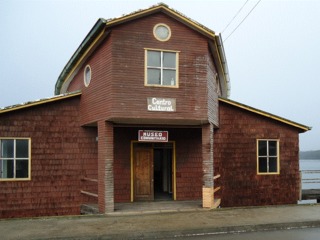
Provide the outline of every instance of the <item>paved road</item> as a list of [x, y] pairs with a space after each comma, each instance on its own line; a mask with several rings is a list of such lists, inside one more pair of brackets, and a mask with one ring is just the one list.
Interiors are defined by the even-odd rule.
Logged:
[[[301, 206], [297, 205], [250, 208], [233, 208], [208, 211], [198, 211], [159, 213], [147, 214], [115, 215], [76, 216], [64, 217], [56, 217], [25, 219], [4, 219], [0, 220], [0, 239], [12, 240], [23, 239], [79, 239], [83, 240], [92, 239], [150, 239], [167, 237], [169, 239], [179, 236], [188, 236], [196, 233], [200, 234], [211, 233], [215, 233], [215, 236], [223, 236], [218, 233], [233, 232], [250, 232], [254, 231], [259, 232], [266, 230], [274, 231], [284, 229], [314, 227], [320, 228], [320, 205]], [[271, 238], [273, 240], [282, 238]]]
[[303, 229], [292, 229], [286, 230], [270, 231], [256, 232], [244, 233], [222, 234], [216, 235], [218, 234], [197, 234], [196, 236], [188, 235], [190, 236], [177, 237], [177, 239], [196, 240], [200, 239], [203, 240], [212, 240], [210, 239], [219, 240], [235, 240], [233, 239], [242, 240], [274, 240], [278, 239], [285, 240], [315, 240], [320, 239], [320, 228], [307, 228]]

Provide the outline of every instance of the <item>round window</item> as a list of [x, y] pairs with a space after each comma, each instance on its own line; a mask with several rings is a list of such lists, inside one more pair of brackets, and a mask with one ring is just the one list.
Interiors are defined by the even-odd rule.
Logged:
[[169, 27], [165, 24], [160, 23], [160, 24], [155, 25], [154, 30], [153, 28], [153, 33], [156, 39], [160, 41], [168, 41], [170, 39], [171, 35], [171, 31]]
[[87, 88], [90, 83], [91, 79], [91, 69], [89, 65], [87, 65], [84, 70], [84, 84]]

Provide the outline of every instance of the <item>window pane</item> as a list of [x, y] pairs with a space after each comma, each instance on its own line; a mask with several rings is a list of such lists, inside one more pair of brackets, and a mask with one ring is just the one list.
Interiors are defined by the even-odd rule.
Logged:
[[161, 67], [161, 52], [152, 51], [148, 51], [147, 54], [147, 65], [150, 66], [157, 67]]
[[259, 151], [258, 155], [261, 156], [267, 156], [267, 141], [261, 140], [260, 140], [258, 144], [259, 144], [258, 147], [259, 147]]
[[157, 85], [161, 84], [161, 80], [159, 79], [161, 79], [160, 70], [158, 69], [148, 69], [148, 79], [147, 77], [148, 84], [159, 84]]
[[176, 53], [163, 53], [163, 67], [166, 68], [176, 68]]
[[277, 141], [269, 141], [269, 156], [277, 156]]
[[4, 161], [2, 160], [0, 160], [0, 178], [4, 178], [3, 175]]
[[2, 140], [1, 141], [1, 158], [13, 158], [14, 156], [14, 140], [12, 139], [4, 139]]
[[86, 79], [88, 82], [91, 78], [91, 72], [89, 67], [88, 66], [85, 70]]
[[1, 178], [12, 178], [14, 177], [13, 170], [14, 169], [13, 166], [13, 160], [3, 160], [1, 161], [0, 162], [1, 165], [0, 170], [1, 170], [0, 175]]
[[163, 85], [169, 85], [173, 86], [175, 85], [176, 71], [174, 70], [163, 70]]
[[29, 165], [28, 164], [28, 160], [17, 160], [16, 163], [16, 178], [28, 178], [28, 169]]
[[277, 158], [275, 157], [270, 157], [269, 160], [269, 172], [277, 172]]
[[22, 140], [16, 140], [16, 157], [19, 158], [28, 158], [28, 149], [29, 151], [28, 144], [28, 140], [24, 140], [26, 139]]
[[260, 158], [259, 159], [259, 172], [262, 173], [266, 173], [268, 171], [267, 168], [267, 158], [263, 157], [262, 157]]

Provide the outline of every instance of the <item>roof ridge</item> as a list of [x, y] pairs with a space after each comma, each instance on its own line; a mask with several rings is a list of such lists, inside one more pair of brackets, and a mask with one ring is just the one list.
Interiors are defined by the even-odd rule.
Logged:
[[159, 3], [154, 5], [152, 5], [147, 8], [143, 8], [139, 9], [127, 14], [123, 14], [119, 17], [117, 17], [105, 19], [106, 20], [106, 24], [108, 24], [108, 22], [111, 22], [119, 20], [122, 18], [126, 18], [133, 15], [139, 15], [139, 14], [149, 10], [155, 9], [159, 7], [162, 7], [173, 12], [190, 21], [197, 25], [199, 27], [215, 35], [215, 32], [211, 29], [207, 27], [199, 22], [189, 17], [183, 13], [175, 9], [170, 7], [169, 5], [162, 2]]

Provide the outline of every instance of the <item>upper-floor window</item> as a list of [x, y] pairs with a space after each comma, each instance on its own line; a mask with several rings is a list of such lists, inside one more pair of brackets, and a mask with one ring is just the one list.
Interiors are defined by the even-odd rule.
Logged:
[[257, 141], [257, 164], [258, 164], [257, 168], [258, 174], [279, 174], [280, 170], [279, 161], [279, 140], [268, 140], [260, 139], [258, 140]]
[[145, 52], [145, 62], [146, 67], [145, 80], [145, 85], [152, 86], [161, 86], [178, 87], [178, 59], [179, 53], [171, 51], [165, 51], [146, 49]]
[[87, 88], [88, 87], [91, 81], [91, 69], [89, 65], [87, 65], [84, 70], [84, 84]]
[[30, 150], [30, 145], [31, 139], [16, 138], [18, 139], [8, 138], [0, 139], [0, 180], [26, 180], [30, 179], [30, 155], [31, 157]]
[[168, 41], [170, 39], [171, 35], [171, 30], [169, 26], [165, 24], [161, 23], [155, 25], [153, 31], [155, 38], [160, 41]]

